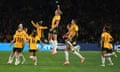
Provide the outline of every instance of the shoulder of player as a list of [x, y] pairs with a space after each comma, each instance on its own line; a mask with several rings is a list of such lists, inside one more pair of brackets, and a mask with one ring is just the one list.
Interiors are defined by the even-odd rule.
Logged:
[[53, 17], [56, 19], [61, 19], [61, 16], [59, 15]]
[[102, 32], [102, 36], [106, 36], [107, 35], [111, 36], [111, 34], [107, 32]]

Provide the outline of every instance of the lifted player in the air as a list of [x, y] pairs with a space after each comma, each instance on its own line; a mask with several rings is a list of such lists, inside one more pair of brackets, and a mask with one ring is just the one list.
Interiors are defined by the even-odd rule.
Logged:
[[60, 9], [60, 5], [57, 5], [57, 9], [55, 10], [55, 14], [53, 18], [52, 17], [52, 22], [50, 31], [48, 37], [49, 42], [52, 44], [53, 48], [52, 49], [52, 53], [53, 55], [57, 53], [56, 48], [57, 50], [57, 43], [58, 45], [57, 40], [58, 29], [61, 18], [62, 11]]

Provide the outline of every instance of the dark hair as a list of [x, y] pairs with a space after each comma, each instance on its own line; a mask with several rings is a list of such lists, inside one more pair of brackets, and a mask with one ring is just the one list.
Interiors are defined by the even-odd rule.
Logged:
[[106, 32], [110, 32], [111, 26], [110, 24], [105, 24], [104, 29], [105, 27]]
[[36, 30], [33, 30], [32, 32], [32, 36], [35, 37], [36, 37], [37, 33]]

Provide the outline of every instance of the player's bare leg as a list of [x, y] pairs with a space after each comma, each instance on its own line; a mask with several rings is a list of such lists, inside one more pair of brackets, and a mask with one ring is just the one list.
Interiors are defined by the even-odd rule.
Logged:
[[113, 53], [106, 53], [104, 56], [106, 57], [109, 63], [108, 65], [114, 65], [111, 58], [112, 54]]
[[37, 56], [33, 56], [34, 65], [36, 66], [37, 64]]
[[57, 52], [57, 44], [58, 46], [57, 39], [57, 34], [53, 34], [53, 39], [54, 45], [52, 51], [52, 55], [55, 55]]
[[15, 65], [18, 65], [20, 63], [19, 58], [19, 52], [16, 51], [15, 54], [16, 56]]
[[10, 64], [13, 62], [15, 52], [12, 51], [10, 55], [7, 63]]
[[66, 42], [70, 47], [74, 54], [80, 58], [81, 59], [81, 63], [84, 63], [85, 61], [85, 57], [82, 56], [77, 50], [77, 48], [76, 48], [72, 45], [70, 41], [66, 41]]
[[26, 59], [25, 58], [23, 54], [24, 53], [20, 53], [20, 57], [22, 60], [21, 64], [24, 64]]
[[31, 51], [29, 54], [29, 58], [32, 59], [33, 59], [33, 53]]
[[81, 60], [82, 65], [85, 61], [85, 57], [83, 57], [80, 53], [75, 50], [75, 51], [72, 52], [81, 59]]
[[100, 65], [104, 67], [105, 65], [105, 57], [106, 51], [102, 51], [101, 53], [101, 57], [102, 65]]
[[37, 59], [36, 52], [33, 52], [33, 60], [35, 67], [37, 64]]
[[54, 50], [55, 45], [53, 39], [52, 38], [52, 34], [50, 32], [48, 35], [48, 40], [49, 42], [52, 46], [52, 55]]
[[64, 63], [65, 65], [70, 64], [69, 60], [69, 56], [70, 46], [66, 46], [65, 53], [64, 51], [65, 55], [65, 62]]

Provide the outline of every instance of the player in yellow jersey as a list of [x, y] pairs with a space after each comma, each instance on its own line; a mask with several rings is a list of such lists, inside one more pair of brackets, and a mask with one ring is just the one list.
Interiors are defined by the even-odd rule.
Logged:
[[13, 60], [15, 54], [16, 60], [15, 61], [15, 65], [18, 65], [20, 62], [19, 58], [23, 48], [26, 38], [24, 35], [22, 23], [21, 25], [20, 23], [18, 29], [14, 35], [13, 40], [12, 39], [11, 44], [14, 43], [14, 47], [12, 52], [9, 57], [8, 63], [11, 64]]
[[57, 47], [57, 39], [58, 29], [61, 18], [62, 11], [60, 9], [60, 5], [57, 5], [57, 9], [55, 10], [55, 14], [53, 18], [52, 17], [52, 22], [50, 31], [48, 37], [49, 42], [52, 44], [53, 48], [52, 49], [52, 53], [53, 55], [57, 53], [56, 49]]
[[79, 29], [77, 24], [76, 23], [74, 19], [72, 19], [71, 24], [67, 26], [68, 30], [68, 31], [63, 37], [65, 40], [67, 44], [65, 51], [65, 56], [66, 62], [65, 60], [64, 64], [69, 64], [70, 63], [69, 60], [69, 53], [68, 53], [71, 49], [73, 53], [81, 59], [81, 63], [84, 63], [85, 59], [79, 52], [79, 50], [78, 52], [79, 46], [77, 45], [78, 31]]
[[29, 37], [29, 52], [30, 58], [34, 61], [34, 65], [37, 65], [37, 58], [36, 53], [38, 49], [37, 45], [38, 41], [40, 41], [39, 37], [37, 35], [37, 31], [36, 33], [35, 29]]
[[106, 25], [103, 27], [103, 31], [101, 35], [101, 39], [100, 43], [102, 48], [101, 56], [102, 64], [101, 66], [105, 66], [105, 59], [107, 58], [109, 62], [109, 65], [114, 65], [111, 59], [113, 47], [111, 41], [112, 43], [113, 39], [109, 31], [110, 31], [110, 27]]
[[36, 28], [37, 32], [37, 36], [41, 39], [43, 36], [43, 31], [44, 29], [48, 29], [48, 27], [46, 26], [42, 26], [42, 20], [38, 22], [35, 23], [33, 20], [31, 22], [34, 27]]

